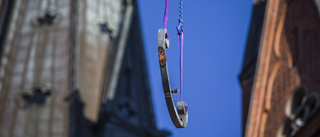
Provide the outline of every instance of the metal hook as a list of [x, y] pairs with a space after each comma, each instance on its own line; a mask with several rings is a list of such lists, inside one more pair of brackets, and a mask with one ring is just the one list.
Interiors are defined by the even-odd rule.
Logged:
[[177, 104], [177, 110], [173, 99], [172, 94], [174, 94], [178, 93], [178, 89], [171, 89], [170, 85], [168, 69], [167, 62], [166, 52], [166, 48], [169, 48], [169, 41], [166, 37], [168, 32], [167, 33], [167, 29], [159, 29], [158, 34], [158, 48], [159, 60], [161, 75], [163, 88], [166, 102], [169, 113], [172, 121], [174, 125], [178, 128], [184, 128], [186, 127], [188, 122], [188, 118], [187, 105], [185, 101], [179, 101]]

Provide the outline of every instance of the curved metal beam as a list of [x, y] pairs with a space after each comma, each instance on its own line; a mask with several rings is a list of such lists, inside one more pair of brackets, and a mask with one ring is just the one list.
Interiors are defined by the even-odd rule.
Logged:
[[177, 103], [177, 109], [176, 109], [172, 94], [176, 94], [178, 91], [178, 89], [172, 89], [171, 90], [168, 70], [166, 52], [166, 48], [169, 48], [169, 41], [166, 37], [168, 34], [167, 29], [159, 29], [158, 34], [158, 48], [159, 60], [161, 75], [163, 88], [166, 102], [169, 113], [172, 121], [174, 125], [178, 128], [184, 128], [187, 126], [188, 120], [187, 104], [183, 101], [181, 101]]

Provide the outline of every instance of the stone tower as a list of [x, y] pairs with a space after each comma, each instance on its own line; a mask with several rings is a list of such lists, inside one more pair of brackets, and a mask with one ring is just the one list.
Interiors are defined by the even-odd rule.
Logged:
[[250, 137], [316, 137], [320, 135], [320, 112], [319, 108], [320, 104], [319, 100], [320, 88], [320, 55], [320, 0], [255, 0], [253, 9], [251, 25], [248, 38], [246, 51], [241, 74], [239, 78], [242, 86], [243, 94], [243, 136]]
[[144, 50], [136, 0], [1, 0], [0, 5], [0, 57], [1, 61], [0, 68], [0, 136], [5, 137], [91, 137], [138, 137], [142, 136], [149, 137], [165, 137], [169, 133], [165, 131], [159, 131], [156, 127], [144, 54]]

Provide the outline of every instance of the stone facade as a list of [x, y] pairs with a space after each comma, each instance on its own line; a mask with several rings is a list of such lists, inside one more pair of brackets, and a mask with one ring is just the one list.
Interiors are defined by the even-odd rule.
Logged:
[[144, 54], [142, 38], [136, 1], [132, 0], [10, 0], [2, 0], [0, 4], [0, 42], [1, 46], [0, 85], [0, 137], [65, 137], [69, 136], [76, 137], [87, 137], [148, 136], [164, 137], [169, 133], [158, 131], [155, 124]]
[[[252, 26], [250, 31], [247, 48], [258, 47], [260, 52], [246, 52], [244, 66], [250, 67], [244, 67], [240, 76], [243, 91], [243, 107], [244, 111], [243, 116], [243, 126], [244, 136], [249, 137], [290, 137], [292, 136], [315, 137], [320, 135], [320, 125], [315, 123], [319, 122], [320, 116], [319, 106], [320, 80], [320, 74], [318, 70], [320, 69], [320, 56], [317, 55], [320, 53], [320, 30], [319, 1], [309, 0], [267, 0], [265, 10], [256, 10], [258, 4], [265, 3], [262, 1], [255, 1], [256, 5], [254, 11], [263, 13], [264, 18], [253, 16], [252, 20], [262, 20], [263, 26], [260, 31], [252, 31]], [[245, 65], [249, 55], [259, 53], [255, 62], [251, 65]], [[251, 44], [250, 37], [257, 38], [257, 43]], [[254, 68], [253, 73], [247, 73], [249, 68]], [[255, 24], [251, 22], [251, 25], [259, 25], [259, 23]], [[244, 75], [248, 77], [241, 79]]]

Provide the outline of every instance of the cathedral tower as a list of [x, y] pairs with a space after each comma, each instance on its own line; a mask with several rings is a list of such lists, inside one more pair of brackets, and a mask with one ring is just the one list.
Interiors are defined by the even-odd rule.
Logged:
[[0, 57], [1, 61], [0, 70], [0, 137], [7, 137], [93, 137], [121, 137], [125, 136], [136, 137], [164, 137], [170, 133], [163, 131], [159, 131], [156, 127], [146, 66], [142, 37], [136, 0], [1, 0], [0, 5]]

